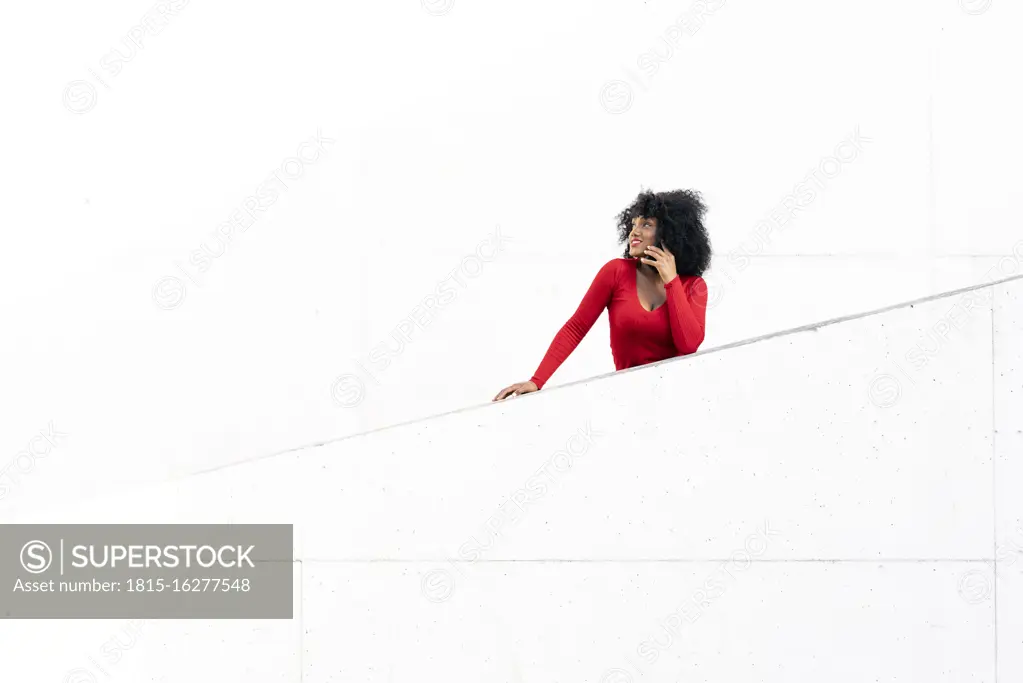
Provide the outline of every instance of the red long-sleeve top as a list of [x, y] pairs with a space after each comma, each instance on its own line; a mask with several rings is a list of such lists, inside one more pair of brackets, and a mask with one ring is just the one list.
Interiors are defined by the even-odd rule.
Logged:
[[696, 276], [677, 276], [665, 285], [666, 301], [653, 311], [648, 311], [641, 305], [638, 297], [637, 282], [639, 259], [617, 258], [605, 264], [597, 274], [574, 314], [559, 331], [531, 380], [540, 389], [578, 345], [605, 309], [609, 311], [610, 343], [616, 371], [695, 352], [704, 339], [707, 301], [707, 288], [703, 278]]

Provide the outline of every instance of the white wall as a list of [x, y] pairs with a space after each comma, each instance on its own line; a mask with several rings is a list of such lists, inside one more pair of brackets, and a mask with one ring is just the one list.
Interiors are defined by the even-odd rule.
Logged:
[[994, 343], [993, 391], [994, 405], [994, 489], [996, 517], [995, 522], [995, 558], [997, 562], [997, 595], [1000, 673], [1004, 680], [1023, 676], [1023, 564], [1019, 549], [1023, 547], [1023, 500], [1020, 496], [1018, 484], [1023, 478], [1023, 358], [1023, 286], [1018, 281], [1011, 286], [997, 288], [993, 299], [994, 315], [993, 327]]
[[[65, 436], [26, 472], [7, 471], [0, 515], [39, 511], [65, 498], [114, 490], [486, 401], [507, 383], [527, 379], [601, 264], [619, 253], [611, 219], [642, 188], [696, 187], [706, 194], [717, 257], [708, 278], [716, 292], [705, 348], [986, 280], [1000, 257], [1014, 253], [1003, 274], [1020, 269], [1016, 207], [1020, 191], [1020, 110], [1009, 84], [1021, 55], [1013, 30], [1023, 15], [1019, 4], [978, 0], [769, 4], [740, 0], [686, 6], [667, 2], [363, 3], [178, 2], [155, 36], [135, 28], [154, 5], [121, 0], [100, 6], [24, 4], [11, 8], [0, 41], [16, 103], [5, 109], [5, 243], [0, 289], [4, 334], [0, 336], [0, 451], [11, 462], [48, 426]], [[281, 194], [202, 274], [177, 269], [264, 184]], [[870, 140], [836, 171], [825, 163], [814, 201], [783, 229], [765, 234], [759, 223], [834, 152], [854, 132]], [[372, 380], [358, 365], [447, 280], [455, 295]], [[611, 370], [605, 317], [552, 381], [551, 387]], [[269, 180], [286, 163], [317, 130], [332, 140], [297, 179]], [[476, 276], [451, 279], [486, 242], [498, 227], [510, 238]], [[107, 55], [131, 36], [144, 46], [114, 74]], [[649, 55], [657, 48], [666, 59], [654, 69]]]
[[[30, 515], [32, 521], [135, 522], [292, 522], [299, 565], [295, 622], [237, 622], [207, 626], [160, 624], [122, 660], [135, 679], [165, 671], [169, 680], [205, 680], [199, 661], [174, 655], [189, 643], [222, 637], [219, 661], [246, 662], [247, 672], [218, 668], [216, 681], [334, 681], [479, 680], [631, 681], [820, 679], [840, 683], [866, 680], [991, 681], [1018, 679], [1023, 672], [1023, 508], [1018, 497], [1023, 395], [1023, 278], [870, 315], [629, 371], [203, 474], [88, 501], [70, 501]], [[56, 675], [75, 665], [84, 635], [69, 626], [48, 665]], [[11, 658], [12, 666], [34, 667], [31, 648]], [[26, 639], [45, 625], [27, 625]]]

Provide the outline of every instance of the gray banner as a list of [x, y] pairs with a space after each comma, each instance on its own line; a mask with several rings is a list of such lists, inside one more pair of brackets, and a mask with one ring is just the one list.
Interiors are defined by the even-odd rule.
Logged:
[[0, 618], [131, 618], [164, 619], [189, 618], [220, 619], [246, 618], [293, 619], [293, 525], [63, 525], [0, 525]]

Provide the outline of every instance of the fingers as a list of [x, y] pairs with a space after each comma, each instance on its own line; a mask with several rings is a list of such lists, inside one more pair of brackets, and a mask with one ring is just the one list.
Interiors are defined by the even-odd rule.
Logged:
[[518, 384], [513, 384], [501, 390], [493, 400], [494, 401], [504, 400], [506, 398], [511, 395], [515, 395], [517, 390], [519, 386]]
[[660, 250], [655, 247], [647, 247], [645, 251], [645, 255], [656, 262], [664, 259], [664, 255]]
[[669, 260], [674, 258], [670, 251], [657, 247], [651, 246], [646, 249], [654, 254], [658, 255], [666, 260]]

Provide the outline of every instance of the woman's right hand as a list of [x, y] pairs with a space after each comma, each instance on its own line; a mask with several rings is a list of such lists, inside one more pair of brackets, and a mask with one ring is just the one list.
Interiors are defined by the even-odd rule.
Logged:
[[510, 396], [514, 396], [538, 391], [538, 387], [531, 381], [524, 382], [518, 383], [509, 386], [501, 390], [492, 401], [497, 401], [502, 400]]

